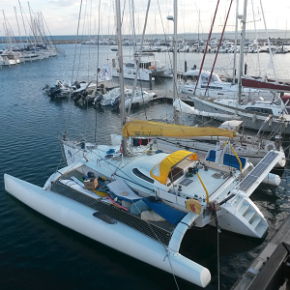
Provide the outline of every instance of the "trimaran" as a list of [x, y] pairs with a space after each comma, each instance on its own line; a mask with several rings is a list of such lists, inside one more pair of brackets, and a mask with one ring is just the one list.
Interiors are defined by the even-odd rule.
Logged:
[[[251, 194], [268, 175], [270, 171], [281, 157], [281, 152], [270, 151], [253, 170], [246, 158], [239, 158], [234, 151], [230, 154], [222, 150], [211, 150], [204, 161], [199, 160], [198, 154], [183, 150], [167, 153], [156, 150], [150, 141], [150, 137], [160, 136], [190, 138], [194, 136], [203, 136], [212, 135], [213, 129], [215, 135], [233, 137], [235, 133], [228, 130], [216, 128], [198, 128], [175, 125], [162, 124], [154, 122], [137, 120], [125, 121], [125, 108], [123, 104], [123, 143], [117, 146], [97, 145], [92, 143], [71, 141], [66, 138], [62, 140], [67, 166], [54, 172], [48, 179], [43, 188], [6, 174], [4, 178], [6, 191], [33, 209], [47, 217], [73, 230], [119, 251], [205, 288], [212, 280], [209, 270], [179, 253], [182, 240], [187, 231], [192, 227], [201, 227], [214, 224], [216, 215], [222, 229], [261, 239], [267, 233], [268, 223], [259, 209], [250, 198]], [[120, 68], [122, 63], [122, 49], [120, 1], [116, 0], [118, 44], [118, 53]], [[120, 84], [123, 103], [124, 101], [124, 86], [122, 70], [120, 70]], [[146, 137], [140, 141], [147, 141], [149, 145], [134, 146], [138, 137]], [[126, 142], [130, 135], [133, 139], [132, 143]]]

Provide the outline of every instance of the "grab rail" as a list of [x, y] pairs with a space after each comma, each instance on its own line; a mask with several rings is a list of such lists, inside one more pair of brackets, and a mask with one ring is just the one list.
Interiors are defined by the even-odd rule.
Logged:
[[209, 195], [207, 190], [204, 184], [199, 175], [197, 171], [195, 172], [199, 179], [206, 193], [207, 198], [206, 201], [207, 199], [207, 204], [209, 204]]
[[226, 142], [227, 145], [228, 143], [233, 152], [239, 163], [240, 169], [241, 172], [242, 170], [242, 163], [239, 157], [235, 151], [232, 146], [229, 142]]

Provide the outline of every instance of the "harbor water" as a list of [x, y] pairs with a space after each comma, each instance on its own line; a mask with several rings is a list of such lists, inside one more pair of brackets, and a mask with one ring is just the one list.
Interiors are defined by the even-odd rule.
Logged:
[[[42, 89], [47, 84], [53, 84], [57, 78], [69, 81], [94, 79], [97, 67], [105, 64], [115, 53], [110, 51], [109, 46], [91, 47], [69, 44], [60, 46], [67, 55], [0, 69], [0, 174], [0, 289], [147, 289], [178, 289], [198, 289], [200, 288], [171, 275], [89, 239], [50, 220], [39, 214], [9, 195], [4, 188], [3, 174], [7, 173], [36, 185], [43, 186], [47, 178], [55, 171], [65, 165], [58, 139], [66, 132], [69, 138], [83, 139], [101, 144], [110, 143], [110, 133], [121, 134], [121, 115], [111, 108], [91, 107], [79, 107], [70, 99], [54, 100], [49, 98]], [[212, 281], [207, 289], [217, 289], [218, 281], [217, 251], [221, 255], [219, 260], [221, 289], [229, 289], [275, 233], [288, 216], [290, 211], [288, 166], [281, 174], [283, 180], [278, 188], [262, 185], [251, 195], [269, 223], [269, 234], [262, 240], [250, 238], [223, 231], [219, 235], [219, 249], [217, 249], [217, 230], [213, 227], [189, 230], [183, 242], [181, 252], [193, 260], [209, 269], [212, 274]], [[132, 110], [131, 117], [142, 119], [150, 118], [161, 119], [172, 118], [172, 105], [162, 100], [158, 100], [148, 105]], [[288, 66], [290, 54], [274, 56], [278, 77], [282, 79], [290, 79]], [[202, 54], [179, 53], [179, 71], [183, 70], [183, 64], [186, 60], [189, 68], [201, 62]], [[217, 64], [218, 70], [224, 73], [232, 62], [233, 54], [224, 54], [219, 57]], [[247, 55], [249, 74], [258, 74], [257, 55]], [[172, 80], [156, 80], [154, 87], [159, 89], [172, 90]], [[168, 65], [173, 61], [166, 53], [156, 53], [156, 58]], [[199, 124], [195, 117], [181, 116], [182, 123], [189, 125]], [[269, 63], [269, 54], [264, 54], [260, 56], [262, 70], [267, 70]], [[210, 67], [215, 55], [210, 55], [206, 62], [206, 67]], [[130, 55], [130, 47], [124, 47], [124, 54]], [[138, 82], [138, 86], [144, 88], [149, 85]], [[99, 58], [95, 53], [99, 49]]]

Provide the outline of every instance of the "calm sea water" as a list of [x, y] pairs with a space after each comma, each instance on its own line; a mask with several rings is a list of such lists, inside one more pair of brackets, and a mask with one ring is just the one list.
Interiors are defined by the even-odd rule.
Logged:
[[[173, 276], [136, 260], [78, 234], [40, 215], [6, 193], [4, 189], [3, 174], [8, 173], [29, 182], [42, 186], [50, 174], [64, 165], [59, 144], [58, 138], [66, 129], [71, 138], [84, 138], [101, 143], [109, 143], [109, 133], [121, 133], [120, 115], [109, 108], [82, 108], [67, 100], [53, 101], [41, 91], [45, 84], [52, 84], [57, 79], [72, 80], [72, 74], [74, 70], [74, 79], [93, 79], [98, 64], [105, 64], [107, 59], [115, 55], [106, 47], [100, 47], [99, 63], [95, 54], [97, 48], [79, 47], [75, 65], [73, 65], [75, 45], [65, 45], [60, 47], [66, 51], [66, 56], [33, 63], [28, 63], [0, 70], [0, 174], [0, 289], [177, 289]], [[277, 189], [262, 185], [252, 196], [269, 222], [269, 234], [263, 241], [236, 235], [223, 231], [220, 235], [220, 260], [222, 289], [230, 289], [237, 279], [275, 233], [289, 213], [289, 180], [286, 169], [282, 176], [283, 182]], [[183, 242], [181, 251], [197, 262], [210, 269], [212, 276], [212, 282], [208, 289], [217, 289], [217, 267], [216, 262], [217, 252], [215, 227], [189, 231]], [[132, 112], [132, 117], [143, 118], [164, 118], [172, 116], [172, 106], [160, 101]], [[290, 79], [288, 66], [290, 54], [274, 56], [279, 69], [277, 76]], [[179, 54], [180, 71], [183, 67], [183, 62], [187, 59], [189, 67], [200, 62], [202, 55], [196, 54]], [[226, 68], [231, 62], [232, 55], [223, 55], [218, 59], [217, 68]], [[250, 72], [255, 73], [258, 69], [255, 55], [247, 56]], [[177, 278], [179, 289], [199, 289], [189, 283]], [[159, 81], [154, 86], [171, 90], [171, 81]], [[267, 69], [269, 62], [269, 55], [260, 55], [262, 68]], [[157, 54], [157, 58], [168, 64], [171, 62], [165, 54]], [[194, 124], [194, 118], [184, 117], [181, 121], [187, 124]], [[205, 65], [210, 66], [214, 56], [210, 56]], [[130, 48], [124, 48], [124, 54], [130, 54]]]

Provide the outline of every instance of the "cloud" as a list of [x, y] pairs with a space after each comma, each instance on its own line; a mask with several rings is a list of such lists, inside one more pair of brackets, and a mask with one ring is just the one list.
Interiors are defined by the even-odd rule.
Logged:
[[76, 0], [53, 0], [49, 2], [52, 6], [53, 7], [57, 6], [58, 7], [70, 7], [79, 6], [80, 1]]

